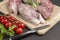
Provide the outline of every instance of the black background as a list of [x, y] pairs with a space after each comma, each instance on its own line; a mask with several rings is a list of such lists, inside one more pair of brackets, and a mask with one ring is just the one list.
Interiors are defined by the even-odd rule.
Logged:
[[[44, 35], [43, 36], [39, 36], [39, 35], [35, 33], [36, 34], [31, 34], [26, 36], [22, 38], [19, 39], [22, 40], [60, 40], [60, 22], [58, 23], [49, 31]], [[60, 6], [60, 0], [51, 0], [54, 4]], [[5, 39], [8, 40], [8, 37], [5, 36], [4, 39], [5, 40]], [[27, 30], [29, 29], [24, 29]], [[0, 1], [1, 1], [2, 0], [0, 0]]]

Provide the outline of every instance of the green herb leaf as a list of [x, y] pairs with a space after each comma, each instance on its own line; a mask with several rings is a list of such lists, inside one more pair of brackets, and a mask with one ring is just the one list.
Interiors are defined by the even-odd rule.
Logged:
[[33, 0], [26, 0], [28, 1], [25, 3], [30, 4], [34, 7], [37, 7], [39, 4], [39, 0], [34, 0], [36, 2], [33, 2]]
[[9, 30], [12, 30], [14, 27], [14, 25], [13, 25], [9, 27]]
[[32, 5], [33, 7], [37, 7], [37, 6], [34, 2]]
[[11, 36], [15, 36], [13, 35], [15, 34], [13, 30], [14, 26], [13, 24], [11, 27], [10, 25], [8, 32], [9, 30], [9, 35]]
[[8, 30], [5, 30], [5, 34], [8, 35], [9, 35], [9, 34]]
[[15, 34], [13, 30], [5, 30], [5, 33], [10, 36], [14, 36], [14, 34]]
[[[14, 34], [15, 34], [13, 30], [11, 30], [15, 27], [12, 25], [9, 29], [9, 30], [6, 29], [3, 24], [0, 23], [0, 32], [1, 34], [6, 34], [10, 36], [14, 36]], [[4, 35], [0, 35], [2, 36]]]
[[4, 34], [0, 33], [0, 40], [3, 40], [3, 35]]
[[36, 0], [36, 4], [38, 7], [39, 1], [39, 0]]
[[0, 40], [3, 40], [3, 35], [5, 31], [5, 30], [4, 26], [0, 23]]
[[5, 30], [5, 33], [10, 36], [14, 36], [15, 32], [12, 30], [14, 27], [14, 25], [11, 26], [11, 28], [10, 26], [8, 30]]
[[9, 34], [10, 36], [14, 36], [14, 34], [15, 34], [13, 30], [9, 30]]
[[4, 34], [5, 30], [4, 26], [0, 23], [0, 29], [2, 34]]

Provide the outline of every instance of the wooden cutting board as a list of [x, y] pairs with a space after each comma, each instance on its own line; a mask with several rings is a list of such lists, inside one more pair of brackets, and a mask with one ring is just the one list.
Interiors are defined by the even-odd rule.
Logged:
[[[15, 17], [17, 19], [25, 23], [29, 29], [33, 29], [37, 27], [38, 25], [40, 27], [47, 24], [50, 24], [50, 26], [44, 29], [37, 31], [38, 34], [41, 35], [45, 34], [47, 32], [52, 28], [54, 27], [54, 25], [60, 21], [60, 7], [56, 6], [55, 5], [54, 10], [49, 20], [46, 20], [46, 23], [37, 25], [35, 25], [24, 20], [19, 16], [20, 17], [14, 16], [12, 13], [11, 15]], [[4, 13], [8, 14], [9, 12], [7, 5], [9, 0], [5, 0], [2, 2], [0, 2], [0, 11]]]

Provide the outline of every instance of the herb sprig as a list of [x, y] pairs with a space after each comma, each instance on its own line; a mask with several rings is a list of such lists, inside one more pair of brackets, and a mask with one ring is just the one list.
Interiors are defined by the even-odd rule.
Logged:
[[15, 34], [13, 30], [11, 30], [15, 27], [13, 25], [7, 30], [4, 26], [4, 25], [0, 23], [0, 40], [4, 40], [3, 39], [4, 34], [11, 36], [15, 36], [13, 35]]
[[39, 5], [39, 0], [37, 0], [34, 2], [31, 0], [27, 0], [28, 1], [25, 3], [30, 4], [33, 6], [36, 7]]

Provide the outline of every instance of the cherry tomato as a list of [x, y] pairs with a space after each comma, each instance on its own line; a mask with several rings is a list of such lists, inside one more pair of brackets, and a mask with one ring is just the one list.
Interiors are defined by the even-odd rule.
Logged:
[[0, 16], [0, 21], [5, 17], [1, 16]]
[[25, 24], [23, 23], [19, 23], [18, 26], [19, 27], [24, 29], [25, 28]]
[[9, 21], [6, 19], [4, 19], [4, 25]]
[[8, 15], [4, 16], [9, 19], [11, 17]]
[[8, 22], [8, 20], [6, 19], [3, 21]]
[[10, 22], [8, 22], [5, 24], [6, 28], [8, 28], [13, 24]]
[[15, 20], [15, 18], [11, 16], [10, 15], [10, 19]]
[[12, 20], [16, 20], [13, 16], [12, 19]]
[[4, 20], [5, 19], [1, 19], [1, 23], [4, 24], [5, 23]]
[[9, 21], [13, 22], [12, 18], [11, 20], [10, 18]]
[[13, 30], [16, 31], [17, 29], [17, 25], [14, 25], [14, 26]]
[[3, 19], [2, 18], [1, 23], [5, 25], [8, 20], [7, 19]]
[[20, 21], [16, 20], [18, 21], [15, 21], [16, 24], [20, 23]]
[[9, 28], [9, 26], [7, 22], [5, 25], [6, 28]]
[[16, 31], [16, 34], [22, 34], [23, 33], [23, 29], [18, 27]]

